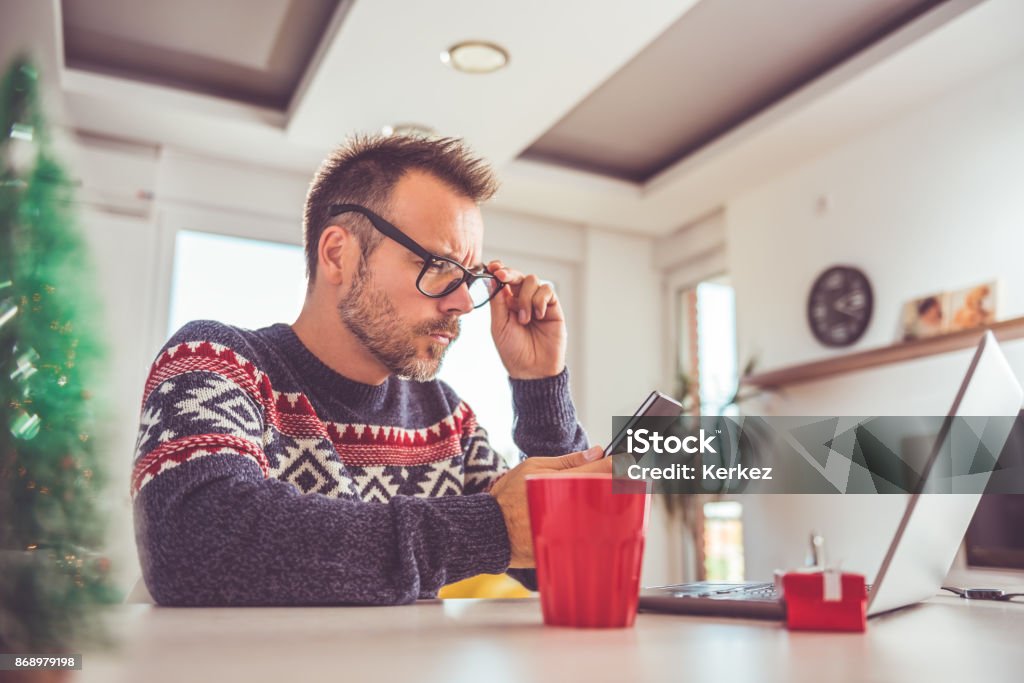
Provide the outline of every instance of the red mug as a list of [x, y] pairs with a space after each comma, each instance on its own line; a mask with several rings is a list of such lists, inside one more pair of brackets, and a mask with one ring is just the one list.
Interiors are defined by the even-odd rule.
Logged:
[[527, 476], [526, 483], [539, 591], [544, 621], [547, 625], [582, 627], [631, 627], [636, 617], [644, 542], [650, 504], [645, 482], [616, 482], [614, 493], [612, 474], [552, 473]]

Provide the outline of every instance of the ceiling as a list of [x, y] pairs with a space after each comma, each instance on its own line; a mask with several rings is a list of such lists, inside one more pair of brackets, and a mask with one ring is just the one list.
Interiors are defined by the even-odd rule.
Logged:
[[280, 109], [286, 109], [339, 4], [339, 0], [216, 0], [177, 0], [165, 3], [149, 3], [142, 12], [136, 0], [61, 0], [61, 10], [65, 60], [67, 67], [113, 75]]
[[[771, 0], [650, 0], [632, 3], [590, 0], [431, 0], [233, 0], [145, 3], [129, 0], [6, 0], [0, 11], [15, 20], [0, 23], [3, 42], [26, 34], [58, 70], [65, 125], [94, 134], [310, 174], [327, 151], [352, 134], [410, 122], [464, 138], [498, 168], [504, 184], [493, 202], [504, 209], [652, 235], [666, 234], [718, 207], [730, 196], [826, 149], [853, 133], [1024, 51], [1024, 4], [1016, 0]], [[508, 68], [483, 76], [454, 72], [438, 59], [442, 49], [474, 37], [499, 43], [512, 55]]]
[[855, 2], [822, 2], [818, 0], [773, 0], [769, 3], [746, 0], [703, 0], [575, 107], [524, 152], [525, 158], [554, 163], [639, 182], [647, 180], [869, 45], [891, 33], [943, 0], [859, 0]]

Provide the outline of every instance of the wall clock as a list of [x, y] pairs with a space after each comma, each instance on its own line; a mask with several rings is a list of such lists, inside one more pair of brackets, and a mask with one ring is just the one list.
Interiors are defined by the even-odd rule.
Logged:
[[807, 303], [808, 322], [816, 339], [826, 346], [837, 347], [848, 346], [856, 342], [867, 329], [872, 314], [873, 298], [870, 282], [864, 273], [856, 268], [848, 266], [832, 266], [819, 275], [812, 286]]

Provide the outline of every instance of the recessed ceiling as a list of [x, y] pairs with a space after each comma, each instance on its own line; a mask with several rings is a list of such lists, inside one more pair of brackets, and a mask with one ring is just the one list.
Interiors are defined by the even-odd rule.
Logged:
[[226, 98], [285, 111], [342, 0], [181, 0], [147, 3], [141, 12], [138, 0], [63, 0], [62, 7], [65, 58], [67, 66]]
[[944, 0], [858, 0], [854, 1], [774, 0], [767, 2], [744, 0], [702, 0], [624, 67], [581, 102], [525, 151], [523, 157], [638, 182], [648, 179], [697, 150], [857, 52], [938, 5]]
[[[351, 133], [411, 122], [463, 138], [501, 171], [503, 186], [493, 203], [497, 208], [630, 232], [666, 234], [717, 208], [727, 199], [1020, 54], [1021, 0], [744, 0], [662, 0], [638, 3], [604, 3], [596, 13], [594, 0], [507, 2], [500, 0], [342, 0], [328, 4], [336, 10], [304, 44], [311, 55], [289, 80], [290, 97], [277, 94], [273, 108], [246, 103], [262, 96], [239, 92], [237, 78], [203, 86], [185, 78], [177, 87], [165, 76], [129, 73], [139, 59], [133, 48], [110, 66], [82, 64], [65, 32], [92, 31], [244, 69], [265, 71], [288, 22], [316, 4], [278, 0], [180, 0], [176, 4], [119, 0], [29, 1], [0, 4], [0, 52], [31, 51], [57, 78], [48, 79], [64, 101], [57, 124], [98, 135], [308, 175], [329, 151]], [[473, 38], [506, 45], [513, 57], [506, 69], [485, 77], [454, 72], [438, 60], [439, 49]], [[623, 81], [628, 84], [608, 106], [596, 135], [582, 118], [578, 141], [546, 157], [538, 141], [572, 133], [566, 125]], [[665, 62], [646, 80], [626, 77], [661, 50], [691, 56]], [[706, 128], [690, 142], [665, 132], [699, 114]], [[794, 85], [768, 67], [794, 63], [807, 69], [795, 71]], [[724, 94], [741, 103], [737, 110], [712, 106]], [[533, 145], [534, 160], [521, 157]]]

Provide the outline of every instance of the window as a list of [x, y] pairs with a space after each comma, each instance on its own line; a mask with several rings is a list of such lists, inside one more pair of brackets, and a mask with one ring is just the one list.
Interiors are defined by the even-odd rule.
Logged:
[[687, 377], [699, 398], [700, 413], [710, 415], [737, 415], [739, 410], [730, 402], [736, 390], [739, 377], [737, 352], [734, 291], [723, 278], [700, 282], [696, 287], [685, 289], [679, 292], [680, 347], [679, 372]]
[[706, 502], [703, 507], [705, 521], [703, 550], [704, 560], [704, 569], [706, 580], [732, 582], [744, 580], [744, 566], [741, 517], [743, 508], [739, 502], [731, 501]]
[[[448, 353], [439, 374], [474, 411], [480, 424], [487, 430], [492, 448], [503, 455], [511, 466], [518, 462], [519, 451], [511, 437], [514, 418], [508, 374], [500, 360], [490, 335], [490, 308], [485, 306], [461, 318], [461, 337]], [[568, 321], [572, 325], [575, 308], [574, 269], [565, 263], [510, 253], [487, 254], [487, 258], [501, 258], [509, 265], [525, 273], [535, 273], [554, 285]], [[575, 340], [570, 327], [568, 357], [569, 367], [577, 353], [574, 347]], [[576, 375], [573, 381], [577, 391], [583, 379]], [[577, 395], [576, 406], [580, 412], [581, 406]]]
[[440, 379], [448, 383], [473, 410], [479, 422], [487, 431], [492, 448], [503, 455], [510, 464], [517, 462], [518, 450], [512, 439], [513, 415], [511, 390], [507, 375], [490, 335], [490, 306], [484, 306], [461, 318], [461, 336], [447, 354], [438, 375]]
[[[711, 416], [723, 415], [734, 416], [740, 412], [733, 400], [739, 382], [734, 291], [724, 276], [702, 281], [695, 285], [677, 290], [678, 350], [678, 375], [689, 383], [687, 390], [695, 403], [690, 412]], [[744, 569], [742, 531], [742, 505], [734, 500], [697, 503], [700, 514], [697, 521], [701, 542], [697, 543], [699, 579], [719, 581], [738, 581], [743, 579]]]
[[169, 334], [174, 332], [190, 320], [211, 319], [254, 330], [278, 322], [294, 320], [301, 309], [305, 293], [305, 270], [303, 249], [295, 245], [182, 230], [177, 233], [170, 299]]

